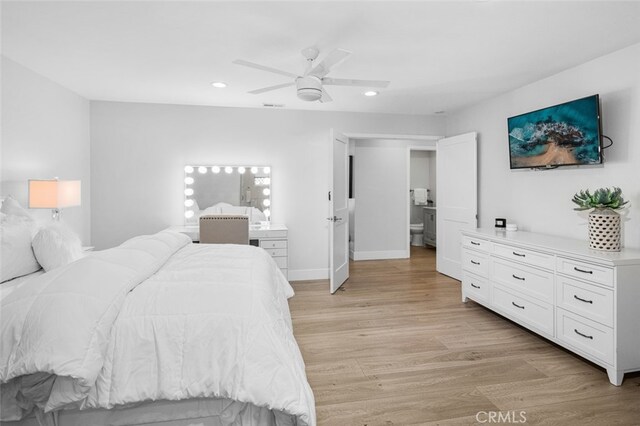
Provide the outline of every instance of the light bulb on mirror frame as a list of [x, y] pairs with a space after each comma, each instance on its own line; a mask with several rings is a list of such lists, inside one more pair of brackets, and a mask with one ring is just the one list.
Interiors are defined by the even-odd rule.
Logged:
[[265, 199], [263, 200], [263, 204], [265, 207], [269, 207], [271, 203], [270, 204], [270, 199]]
[[199, 166], [201, 167], [198, 167], [198, 172], [201, 174], [205, 174], [207, 172], [207, 168], [203, 166]]
[[246, 170], [245, 167], [238, 167], [238, 173], [243, 174], [244, 174]]
[[265, 216], [265, 217], [269, 218], [271, 213], [270, 214], [270, 209], [265, 209], [263, 212]]
[[263, 192], [263, 195], [268, 196], [270, 195], [270, 189], [268, 188], [264, 188], [262, 192]]
[[190, 185], [194, 183], [194, 178], [192, 177], [186, 177], [184, 180], [185, 184]]
[[233, 172], [233, 168], [229, 166], [226, 166], [224, 170], [225, 170], [225, 173], [230, 174]]
[[185, 207], [192, 207], [194, 204], [194, 200], [192, 199], [186, 199], [184, 203]]
[[192, 196], [194, 194], [194, 190], [192, 188], [188, 188], [184, 190], [184, 194], [187, 196]]
[[258, 172], [258, 168], [256, 167], [251, 167], [251, 169], [250, 170], [252, 174], [256, 174]]
[[216, 174], [220, 172], [220, 167], [217, 166], [213, 166], [211, 169], [214, 174]]
[[270, 174], [270, 170], [271, 171], [270, 167], [264, 167], [263, 170], [265, 174]]
[[193, 173], [194, 169], [192, 166], [185, 166], [184, 171], [188, 174]]
[[185, 216], [186, 218], [190, 218], [194, 216], [194, 211], [192, 210], [189, 210], [185, 211]]

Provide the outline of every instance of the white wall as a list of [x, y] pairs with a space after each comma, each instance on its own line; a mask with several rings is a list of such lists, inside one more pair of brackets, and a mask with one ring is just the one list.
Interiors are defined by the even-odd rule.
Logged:
[[435, 141], [371, 140], [357, 140], [355, 148], [354, 164], [355, 174], [355, 237], [354, 260], [401, 258], [409, 258], [408, 245], [409, 226], [408, 221], [409, 202], [407, 182], [409, 163], [407, 152], [409, 146], [435, 146]]
[[[71, 91], [3, 56], [1, 65], [2, 77], [2, 126], [0, 195], [11, 195], [26, 207], [28, 199], [28, 179], [49, 179], [53, 178], [81, 180], [82, 190], [82, 206], [65, 209], [62, 218], [81, 238], [85, 245], [90, 244], [90, 179], [89, 102]], [[32, 214], [40, 221], [50, 221], [51, 210], [31, 210]]]
[[285, 223], [289, 229], [289, 272], [291, 280], [327, 277], [328, 263], [328, 204], [327, 197], [329, 173], [329, 129], [333, 127], [340, 131], [354, 133], [425, 134], [443, 134], [444, 122], [440, 117], [404, 116], [384, 114], [334, 113], [322, 112], [102, 102], [91, 102], [91, 142], [93, 202], [92, 206], [93, 242], [99, 248], [114, 246], [135, 235], [157, 232], [165, 227], [183, 222], [183, 168], [185, 164], [263, 164], [272, 166], [272, 222]]
[[[640, 247], [640, 43], [597, 59], [464, 110], [453, 113], [447, 118], [447, 135], [454, 135], [476, 130], [479, 135], [479, 217], [481, 226], [493, 226], [494, 217], [505, 217], [511, 222], [516, 222], [521, 229], [578, 238], [586, 240], [587, 230], [584, 217], [573, 211], [572, 195], [580, 189], [619, 186], [632, 203], [624, 229], [625, 242], [628, 247]], [[510, 172], [506, 120], [510, 116], [590, 95], [600, 93], [603, 125], [603, 133], [615, 140], [615, 145], [605, 151], [605, 162], [603, 166], [587, 166], [540, 171], [520, 170]]]

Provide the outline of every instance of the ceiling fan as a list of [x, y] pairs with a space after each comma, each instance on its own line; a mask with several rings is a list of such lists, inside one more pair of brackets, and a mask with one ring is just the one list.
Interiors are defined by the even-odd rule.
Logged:
[[294, 79], [294, 81], [250, 91], [251, 94], [259, 94], [291, 86], [296, 85], [298, 98], [305, 101], [311, 101], [330, 102], [332, 99], [324, 88], [324, 85], [357, 86], [376, 88], [385, 88], [389, 85], [390, 81], [341, 79], [327, 77], [325, 76], [331, 72], [332, 68], [346, 60], [352, 53], [343, 49], [336, 49], [329, 53], [322, 61], [317, 64], [313, 64], [319, 54], [318, 48], [314, 47], [309, 47], [301, 51], [302, 55], [307, 59], [307, 66], [305, 72], [301, 75], [269, 67], [243, 60], [236, 60], [232, 62], [235, 64], [245, 66], [286, 76]]

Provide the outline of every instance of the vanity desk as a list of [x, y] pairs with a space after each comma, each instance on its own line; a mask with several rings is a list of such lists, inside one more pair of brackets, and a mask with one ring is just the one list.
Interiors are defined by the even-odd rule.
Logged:
[[[261, 247], [269, 253], [288, 280], [288, 230], [286, 226], [282, 224], [275, 224], [267, 223], [265, 224], [253, 224], [249, 225], [249, 243], [254, 246]], [[190, 237], [195, 242], [199, 242], [199, 225], [182, 225], [180, 226], [170, 226], [170, 230], [182, 233]]]

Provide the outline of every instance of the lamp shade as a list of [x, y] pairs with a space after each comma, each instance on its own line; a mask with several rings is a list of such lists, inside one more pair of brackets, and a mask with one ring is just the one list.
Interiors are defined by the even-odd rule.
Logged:
[[57, 209], [81, 205], [81, 182], [78, 180], [70, 181], [48, 180], [29, 180], [29, 208], [37, 209], [40, 208]]

